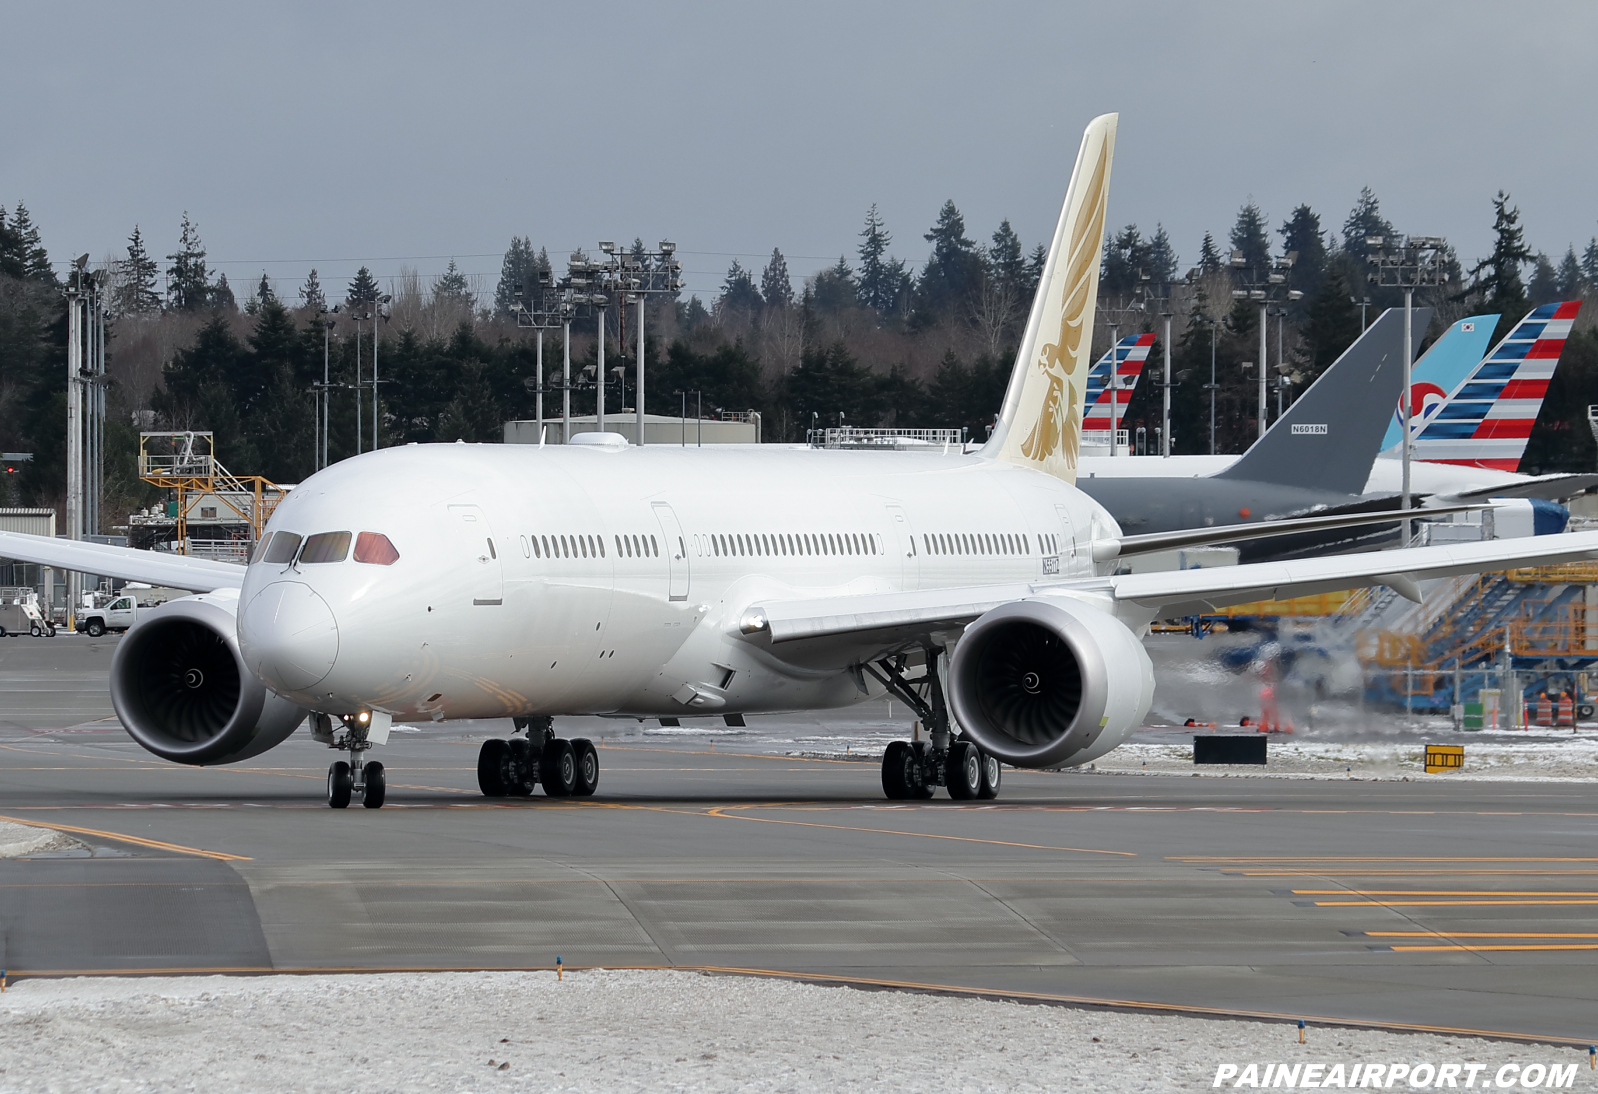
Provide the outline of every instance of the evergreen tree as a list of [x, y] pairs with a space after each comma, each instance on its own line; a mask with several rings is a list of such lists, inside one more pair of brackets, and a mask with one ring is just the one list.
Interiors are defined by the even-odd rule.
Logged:
[[942, 205], [936, 224], [923, 237], [933, 244], [932, 254], [922, 272], [919, 287], [924, 322], [962, 317], [979, 286], [982, 270], [974, 242], [966, 237], [963, 217], [951, 199]]
[[820, 314], [838, 314], [853, 306], [859, 297], [852, 271], [841, 254], [836, 265], [817, 274], [807, 292], [810, 305]]
[[305, 283], [299, 291], [299, 296], [302, 302], [302, 306], [310, 310], [313, 314], [318, 313], [326, 307], [326, 297], [320, 284], [317, 270], [313, 268], [310, 272]]
[[771, 258], [763, 271], [761, 282], [761, 293], [767, 307], [784, 308], [791, 306], [794, 294], [791, 280], [785, 259], [780, 250], [774, 247]]
[[1576, 256], [1573, 245], [1567, 247], [1567, 252], [1560, 264], [1558, 275], [1558, 292], [1561, 299], [1570, 300], [1578, 298], [1582, 295], [1584, 287], [1584, 277], [1581, 265]]
[[1598, 285], [1598, 237], [1593, 237], [1584, 251], [1581, 262], [1581, 266], [1584, 277], [1588, 285]]
[[1270, 249], [1265, 215], [1255, 203], [1250, 201], [1241, 208], [1230, 236], [1230, 241], [1234, 251], [1241, 252], [1243, 263], [1241, 273], [1251, 281], [1264, 282], [1271, 266]]
[[1179, 258], [1162, 223], [1157, 223], [1157, 230], [1149, 242], [1148, 253], [1149, 273], [1152, 281], [1165, 286], [1176, 280]]
[[436, 306], [472, 309], [475, 303], [475, 295], [472, 291], [468, 278], [460, 272], [454, 259], [451, 259], [445, 273], [436, 280], [432, 289], [432, 302]]
[[1352, 301], [1348, 285], [1340, 270], [1333, 269], [1326, 277], [1308, 309], [1308, 320], [1304, 333], [1311, 351], [1313, 373], [1317, 375], [1335, 361], [1361, 333], [1359, 308]]
[[15, 236], [16, 253], [21, 262], [23, 278], [52, 286], [58, 284], [39, 231], [33, 223], [25, 204], [19, 201], [11, 218], [10, 230]]
[[181, 223], [179, 249], [166, 257], [171, 264], [167, 271], [167, 291], [169, 308], [181, 311], [199, 311], [211, 302], [212, 296], [205, 251], [196, 228], [185, 210]]
[[140, 228], [136, 225], [133, 233], [128, 237], [127, 258], [123, 264], [122, 274], [112, 306], [118, 315], [141, 315], [154, 313], [160, 309], [160, 295], [156, 286], [159, 268], [157, 262], [149, 256], [142, 239]]
[[862, 241], [858, 249], [860, 264], [857, 280], [858, 301], [861, 306], [872, 309], [880, 316], [886, 316], [896, 309], [900, 299], [906, 274], [903, 262], [889, 259], [886, 251], [892, 239], [879, 215], [877, 207], [874, 203], [868, 211], [865, 225], [860, 234]]
[[1116, 297], [1123, 300], [1131, 296], [1141, 286], [1144, 275], [1152, 276], [1150, 269], [1150, 250], [1135, 224], [1129, 224], [1118, 234], [1106, 237], [1101, 260], [1100, 290], [1103, 295]]
[[992, 235], [992, 242], [985, 255], [989, 276], [1000, 283], [1013, 289], [1019, 294], [1027, 279], [1027, 264], [1021, 241], [1008, 220], [1004, 219]]
[[1559, 274], [1546, 254], [1540, 252], [1535, 255], [1533, 274], [1528, 287], [1528, 292], [1531, 304], [1535, 306], [1560, 300]]
[[363, 265], [349, 284], [347, 295], [347, 300], [352, 304], [375, 302], [379, 295], [379, 287], [373, 276], [367, 267]]
[[752, 276], [735, 258], [726, 275], [716, 306], [717, 315], [728, 309], [751, 315], [759, 310], [763, 302]]
[[1381, 216], [1378, 200], [1369, 186], [1362, 188], [1354, 206], [1343, 224], [1343, 250], [1362, 267], [1372, 250], [1364, 242], [1367, 237], [1381, 237], [1385, 239], [1394, 235], [1393, 225]]
[[1023, 297], [1030, 298], [1035, 295], [1047, 263], [1047, 247], [1042, 243], [1038, 243], [1028, 257], [1027, 266], [1027, 290]]
[[1498, 341], [1521, 318], [1527, 309], [1528, 300], [1522, 279], [1521, 266], [1533, 256], [1523, 240], [1523, 229], [1519, 224], [1519, 209], [1509, 207], [1509, 195], [1501, 189], [1493, 201], [1495, 212], [1494, 236], [1495, 242], [1492, 252], [1469, 271], [1473, 282], [1463, 295], [1481, 300], [1485, 306], [1501, 315], [1493, 340]]
[[1319, 292], [1325, 273], [1327, 255], [1319, 216], [1307, 204], [1296, 207], [1290, 217], [1278, 231], [1283, 240], [1284, 253], [1297, 253], [1291, 273], [1292, 286], [1305, 294], [1305, 299], [1313, 299]]
[[523, 294], [521, 301], [525, 306], [535, 307], [533, 295], [537, 287], [537, 274], [542, 269], [548, 269], [547, 260], [540, 266], [539, 255], [535, 253], [528, 238], [513, 235], [510, 245], [503, 257], [501, 274], [494, 293], [494, 310], [496, 315], [503, 317], [510, 315], [516, 306], [516, 291], [519, 286]]
[[7, 214], [4, 207], [0, 205], [0, 275], [21, 279], [25, 274], [26, 265], [21, 246], [20, 240], [7, 222]]
[[1224, 264], [1213, 236], [1210, 232], [1206, 232], [1203, 238], [1198, 266], [1201, 273], [1213, 273], [1218, 272], [1223, 268]]
[[238, 307], [235, 295], [229, 285], [227, 276], [223, 273], [218, 276], [217, 282], [209, 287], [207, 295], [210, 307], [219, 311], [237, 311]]

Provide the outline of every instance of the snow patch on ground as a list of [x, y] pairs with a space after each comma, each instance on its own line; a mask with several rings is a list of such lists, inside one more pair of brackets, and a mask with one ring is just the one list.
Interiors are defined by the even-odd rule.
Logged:
[[1210, 1089], [1219, 1065], [1419, 1061], [1504, 1063], [1586, 1063], [1581, 1050], [1429, 1035], [1314, 1027], [1300, 1046], [1296, 1024], [1162, 1016], [800, 984], [788, 981], [670, 971], [582, 971], [557, 982], [551, 973], [465, 973], [41, 980], [20, 982], [0, 999], [0, 1091], [340, 1092], [590, 1091], [620, 1094], [667, 1091], [901, 1092], [1154, 1091]]
[[58, 831], [7, 822], [0, 822], [0, 859], [8, 859], [37, 854], [72, 850], [82, 846], [79, 842]]

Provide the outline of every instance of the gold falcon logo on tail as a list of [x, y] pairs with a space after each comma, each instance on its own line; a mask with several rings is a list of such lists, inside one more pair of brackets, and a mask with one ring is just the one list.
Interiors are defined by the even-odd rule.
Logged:
[[1110, 114], [1096, 118], [1086, 128], [1059, 222], [1021, 344], [996, 430], [983, 452], [995, 458], [1035, 467], [1070, 482], [1075, 482], [1088, 371], [1109, 180], [1118, 115]]

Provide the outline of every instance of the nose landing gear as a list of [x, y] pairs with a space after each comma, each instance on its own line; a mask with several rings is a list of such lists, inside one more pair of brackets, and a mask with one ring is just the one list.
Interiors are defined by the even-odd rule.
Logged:
[[386, 798], [386, 772], [383, 764], [376, 761], [363, 761], [362, 754], [373, 747], [367, 736], [366, 727], [358, 723], [338, 722], [342, 729], [335, 737], [333, 717], [316, 712], [313, 716], [313, 737], [336, 749], [350, 752], [350, 761], [339, 760], [330, 765], [327, 775], [327, 802], [332, 809], [345, 809], [357, 795], [366, 809], [382, 808]]

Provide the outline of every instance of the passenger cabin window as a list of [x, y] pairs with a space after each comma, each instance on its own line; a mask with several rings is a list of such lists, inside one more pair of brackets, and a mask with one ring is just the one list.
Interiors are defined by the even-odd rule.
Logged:
[[399, 554], [385, 534], [371, 532], [360, 532], [356, 539], [354, 559], [359, 563], [390, 566], [399, 560]]
[[349, 552], [351, 538], [351, 532], [344, 531], [314, 534], [306, 540], [299, 558], [301, 564], [335, 563], [343, 561]]
[[286, 565], [292, 562], [303, 538], [297, 534], [281, 531], [275, 532], [263, 555], [263, 559], [267, 564]]

